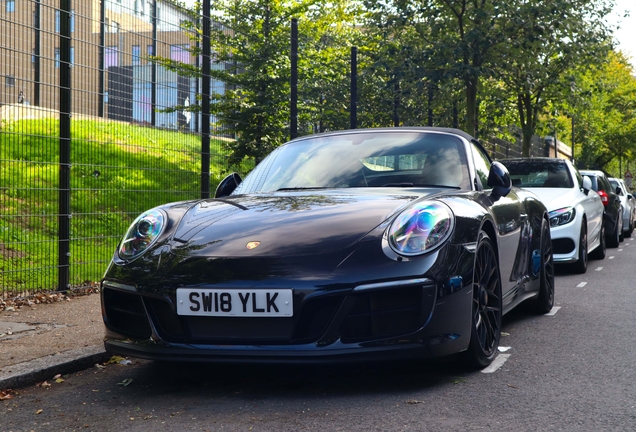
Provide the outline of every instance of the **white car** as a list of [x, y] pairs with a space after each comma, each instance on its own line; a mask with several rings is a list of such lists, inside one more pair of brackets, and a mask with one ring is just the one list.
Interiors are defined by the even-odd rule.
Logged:
[[604, 207], [598, 194], [593, 190], [590, 178], [582, 176], [569, 160], [550, 158], [519, 158], [500, 161], [508, 168], [513, 185], [531, 191], [539, 197], [549, 212], [554, 263], [571, 263], [575, 272], [586, 273], [589, 252], [592, 258], [604, 259], [606, 251], [603, 217]]
[[623, 210], [623, 223], [622, 230], [624, 237], [631, 237], [634, 227], [634, 223], [636, 215], [636, 203], [633, 197], [629, 192], [629, 190], [622, 179], [614, 178], [609, 178], [610, 183], [616, 194], [619, 196]]

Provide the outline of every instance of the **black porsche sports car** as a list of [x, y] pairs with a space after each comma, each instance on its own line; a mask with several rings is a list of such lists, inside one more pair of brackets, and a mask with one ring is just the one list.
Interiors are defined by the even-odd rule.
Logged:
[[300, 138], [278, 147], [243, 180], [233, 173], [218, 186], [215, 198], [172, 203], [145, 211], [133, 222], [118, 247], [102, 281], [102, 309], [106, 328], [105, 347], [110, 353], [150, 359], [237, 362], [296, 362], [441, 356], [460, 352], [473, 367], [486, 367], [496, 356], [501, 334], [502, 316], [524, 300], [532, 300], [537, 313], [548, 313], [554, 301], [554, 275], [548, 214], [545, 207], [532, 193], [513, 187], [505, 167], [491, 160], [479, 142], [457, 129], [410, 128], [346, 130]]

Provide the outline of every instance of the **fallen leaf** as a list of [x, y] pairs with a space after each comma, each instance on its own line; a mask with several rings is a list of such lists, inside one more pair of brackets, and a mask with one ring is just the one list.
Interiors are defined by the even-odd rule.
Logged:
[[8, 389], [4, 390], [0, 390], [0, 400], [5, 400], [12, 399], [13, 397], [13, 395], [11, 393], [12, 390], [11, 389]]
[[54, 381], [59, 384], [60, 383], [64, 382], [65, 380], [61, 378], [58, 378]]
[[128, 378], [127, 378], [122, 381], [122, 382], [116, 384], [124, 387], [129, 385], [133, 380], [134, 379]]
[[501, 332], [501, 336], [509, 336], [510, 334], [506, 332]]
[[36, 414], [40, 414], [44, 411], [41, 409], [40, 409], [36, 411]]
[[510, 384], [507, 384], [507, 386], [511, 388], [517, 389], [519, 388]]
[[98, 364], [95, 364], [95, 368], [96, 367], [99, 369], [105, 369], [106, 367], [102, 365]]
[[114, 364], [118, 363], [123, 360], [125, 360], [124, 357], [118, 356], [113, 356], [105, 363], [108, 364]]
[[412, 399], [407, 401], [404, 403], [409, 404], [417, 404], [424, 403], [423, 401], [415, 400], [416, 399]]
[[46, 381], [43, 382], [36, 385], [39, 387], [43, 387], [46, 388], [51, 387], [51, 384]]
[[61, 377], [61, 374], [58, 374], [56, 375], [52, 378], [57, 379]]

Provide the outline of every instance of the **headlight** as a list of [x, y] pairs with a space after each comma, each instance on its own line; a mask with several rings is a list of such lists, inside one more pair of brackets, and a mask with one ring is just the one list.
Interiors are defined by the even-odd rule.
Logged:
[[450, 208], [441, 202], [433, 201], [422, 201], [408, 208], [398, 215], [389, 228], [388, 233], [388, 241], [392, 249], [399, 254], [409, 256], [421, 254], [432, 250], [439, 246], [450, 236], [454, 223], [454, 217]]
[[120, 259], [130, 259], [135, 258], [143, 253], [160, 235], [164, 227], [165, 217], [163, 213], [157, 209], [153, 209], [146, 212], [141, 215], [132, 223], [120, 245], [118, 252]]
[[549, 212], [550, 227], [554, 227], [564, 225], [574, 220], [575, 216], [575, 208], [571, 207], [566, 207]]

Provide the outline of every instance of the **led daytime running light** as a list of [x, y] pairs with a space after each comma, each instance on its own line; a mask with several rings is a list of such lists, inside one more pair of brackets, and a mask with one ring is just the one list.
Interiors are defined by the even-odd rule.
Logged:
[[553, 227], [564, 225], [569, 223], [573, 221], [576, 213], [575, 208], [571, 207], [563, 208], [551, 211], [549, 214], [550, 226]]

